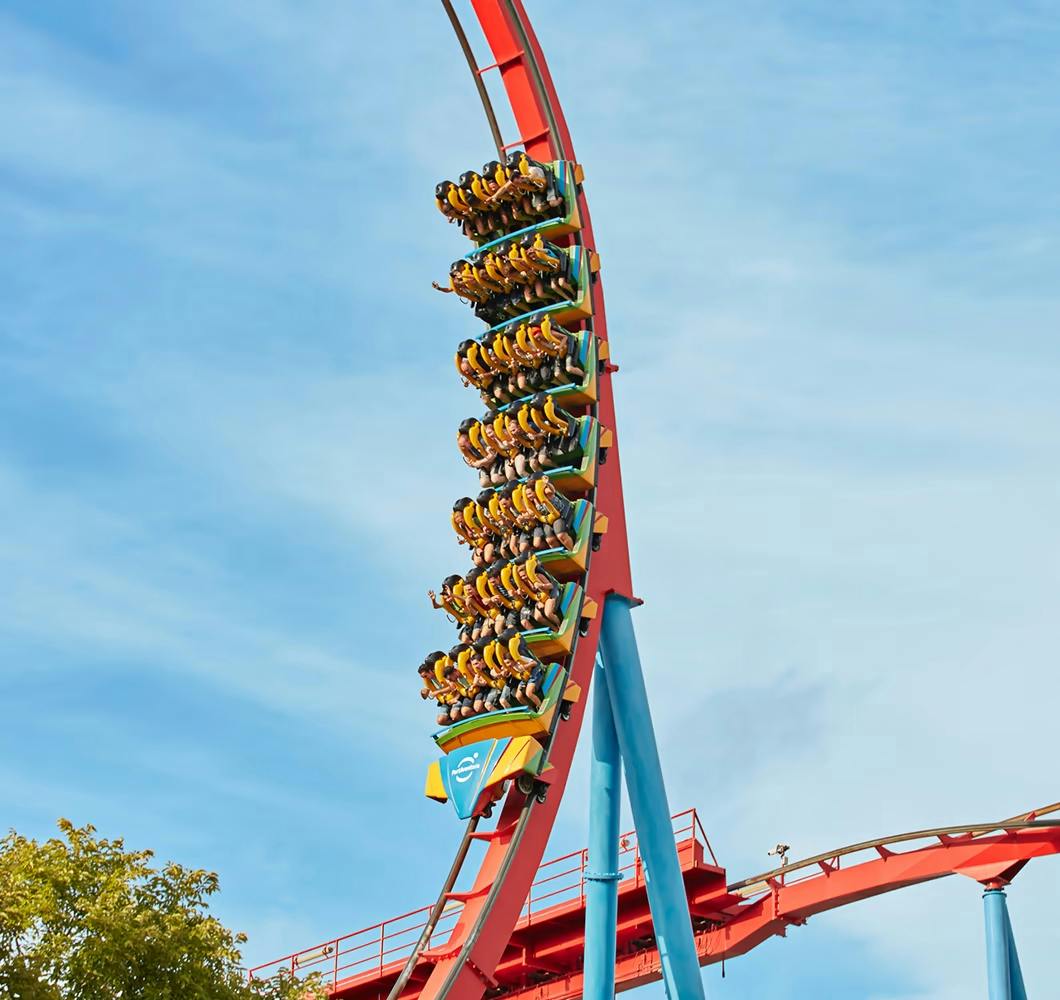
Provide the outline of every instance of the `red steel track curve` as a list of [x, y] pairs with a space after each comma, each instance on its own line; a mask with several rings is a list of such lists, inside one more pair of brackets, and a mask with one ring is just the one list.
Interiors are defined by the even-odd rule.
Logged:
[[[509, 942], [552, 830], [578, 739], [586, 700], [584, 696], [572, 709], [569, 720], [559, 723], [547, 749], [549, 790], [544, 802], [529, 799], [513, 787], [509, 792], [493, 830], [481, 832], [470, 827], [458, 855], [465, 853], [469, 837], [484, 840], [488, 847], [470, 893], [451, 892], [459, 864], [455, 866], [431, 915], [437, 920], [449, 900], [463, 902], [463, 913], [446, 946], [427, 953], [436, 964], [419, 993], [420, 997], [477, 1000], [493, 983], [493, 973]], [[522, 146], [535, 160], [575, 160], [573, 145], [541, 50], [520, 0], [473, 0], [473, 7], [495, 59], [495, 64], [509, 100], [520, 135], [507, 146]], [[600, 610], [576, 645], [571, 661], [571, 677], [587, 693], [595, 662], [604, 597], [614, 592], [632, 598], [632, 590], [611, 379], [616, 368], [606, 361], [599, 378], [595, 417], [613, 435], [605, 460], [598, 465], [595, 508], [608, 519], [608, 529], [591, 560], [584, 591]], [[603, 286], [597, 273], [592, 284], [592, 318], [583, 323], [601, 342], [600, 357], [608, 357]], [[596, 251], [587, 201], [581, 188], [577, 193], [582, 229], [568, 238]], [[445, 5], [473, 69], [496, 141], [499, 134], [478, 70], [449, 3]], [[414, 953], [391, 996], [400, 996], [417, 963]], [[432, 927], [426, 927], [422, 943], [426, 945]]]
[[[829, 853], [726, 887], [724, 870], [703, 862], [702, 846], [693, 839], [678, 844], [700, 964], [704, 966], [744, 954], [773, 936], [786, 936], [788, 927], [805, 925], [808, 917], [872, 897], [958, 873], [989, 886], [1004, 885], [1032, 859], [1060, 854], [1060, 820], [1012, 820], [987, 830], [983, 825], [945, 828], [886, 837]], [[576, 964], [585, 940], [579, 929], [563, 934], [559, 905], [549, 919], [541, 912], [533, 935], [520, 926], [518, 933], [523, 952], [518, 958], [526, 985], [505, 991], [505, 1000], [574, 1000], [582, 996], [582, 971]], [[619, 915], [619, 952], [616, 962], [616, 991], [620, 992], [661, 979], [659, 956], [653, 941], [647, 899], [635, 880], [624, 888]], [[533, 983], [533, 969], [561, 969], [566, 965], [570, 970]], [[843, 868], [841, 859], [857, 852], [870, 852], [874, 857]], [[893, 849], [912, 840], [934, 841], [908, 850]], [[567, 907], [583, 917], [584, 907]], [[497, 975], [504, 979], [508, 970], [502, 966]]]

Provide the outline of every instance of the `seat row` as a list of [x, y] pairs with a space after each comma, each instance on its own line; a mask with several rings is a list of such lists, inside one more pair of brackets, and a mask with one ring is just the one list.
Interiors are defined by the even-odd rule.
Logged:
[[582, 456], [579, 420], [555, 405], [554, 397], [545, 393], [539, 393], [516, 406], [480, 419], [467, 417], [457, 428], [457, 446], [466, 463], [478, 471], [481, 487], [497, 486], [524, 478], [532, 473], [543, 472], [575, 464]]
[[562, 494], [544, 474], [536, 473], [524, 483], [514, 482], [497, 489], [484, 489], [475, 500], [465, 496], [454, 503], [451, 515], [451, 522], [461, 544], [466, 544], [471, 549], [473, 565], [486, 568], [498, 558], [512, 558], [534, 551], [545, 551], [560, 547], [570, 550], [575, 549], [574, 522], [575, 505]]
[[444, 727], [478, 714], [521, 706], [535, 710], [541, 708], [541, 689], [548, 668], [530, 649], [523, 636], [513, 628], [496, 638], [484, 638], [470, 643], [460, 642], [448, 652], [434, 651], [428, 655], [417, 670], [421, 680], [421, 697], [434, 699], [438, 707], [437, 723]]
[[479, 172], [471, 170], [461, 174], [457, 182], [444, 180], [435, 187], [436, 206], [449, 221], [460, 226], [464, 235], [476, 242], [482, 243], [564, 213], [566, 201], [555, 168], [550, 164], [537, 163], [522, 151], [512, 151], [503, 162], [494, 160], [485, 164]]
[[480, 340], [465, 340], [458, 346], [455, 357], [456, 368], [465, 384], [477, 388], [483, 401], [492, 409], [498, 409], [537, 391], [583, 382], [586, 372], [579, 362], [583, 344], [578, 337], [552, 322], [546, 314], [539, 323], [517, 322], [489, 332]]
[[427, 591], [433, 607], [443, 610], [456, 624], [461, 642], [473, 642], [483, 637], [498, 636], [509, 628], [525, 631], [541, 628], [556, 629], [563, 625], [563, 614], [561, 606], [562, 586], [550, 573], [541, 569], [535, 553], [524, 553], [510, 560], [498, 559], [487, 567], [475, 567], [464, 576], [453, 574], [444, 580], [438, 593]]
[[571, 254], [543, 239], [540, 234], [527, 234], [468, 258], [462, 258], [451, 265], [446, 287], [434, 282], [434, 287], [441, 291], [454, 294], [471, 304], [475, 315], [492, 326], [558, 302], [574, 302], [578, 297], [577, 277], [573, 271]]

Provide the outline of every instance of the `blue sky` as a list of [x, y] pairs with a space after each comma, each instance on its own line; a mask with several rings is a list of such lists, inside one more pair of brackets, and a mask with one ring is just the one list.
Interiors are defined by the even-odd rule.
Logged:
[[[420, 796], [431, 725], [410, 677], [415, 663], [449, 633], [422, 593], [462, 562], [444, 513], [469, 482], [446, 429], [476, 409], [452, 378], [451, 347], [470, 332], [467, 314], [429, 289], [463, 247], [430, 204], [434, 183], [486, 158], [490, 140], [439, 4], [319, 2], [9, 3], [0, 10], [0, 414], [0, 700], [0, 825], [44, 837], [60, 814], [222, 875], [221, 916], [249, 932], [248, 960], [260, 961], [429, 901], [459, 834], [452, 815]], [[1054, 4], [776, 3], [582, 4], [530, 3], [587, 173], [608, 297], [636, 589], [648, 601], [636, 617], [673, 808], [699, 806], [716, 851], [735, 878], [761, 869], [778, 838], [804, 854], [900, 829], [994, 818], [1060, 798], [1055, 776], [1060, 392], [1057, 153], [1060, 21]], [[827, 915], [706, 977], [712, 997], [955, 999], [982, 993], [980, 906], [975, 884], [950, 880]], [[1057, 864], [1033, 865], [1009, 893], [1029, 986], [1055, 980]], [[584, 753], [554, 837], [555, 853], [584, 843]]]

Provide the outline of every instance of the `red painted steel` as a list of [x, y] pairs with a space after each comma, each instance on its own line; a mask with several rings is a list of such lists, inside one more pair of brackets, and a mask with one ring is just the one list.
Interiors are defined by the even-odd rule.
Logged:
[[[988, 828], [952, 828], [880, 839], [815, 857], [743, 882], [726, 885], [725, 870], [718, 866], [694, 809], [673, 817], [678, 853], [702, 966], [742, 955], [764, 941], [805, 923], [810, 916], [867, 898], [957, 873], [984, 884], [1005, 884], [1030, 860], [1060, 853], [1060, 822], [1036, 824], [1023, 816]], [[580, 996], [587, 853], [584, 849], [542, 864], [530, 888], [512, 934], [491, 978], [512, 998], [523, 1000], [572, 1000]], [[387, 993], [424, 924], [428, 906], [259, 967], [251, 973], [263, 977], [284, 968], [299, 972], [322, 971], [335, 1000], [376, 1000]], [[631, 832], [621, 837], [618, 935], [617, 988], [621, 992], [661, 978], [636, 835]], [[419, 976], [414, 976], [403, 997], [421, 998], [430, 962], [425, 958]], [[455, 914], [441, 924], [436, 937], [443, 946], [458, 918]]]
[[[336, 996], [375, 996], [377, 991], [388, 989], [423, 928], [431, 907], [425, 906], [250, 969], [252, 978], [265, 978], [284, 970], [305, 974], [320, 972]], [[519, 915], [517, 926], [520, 930], [554, 921], [558, 911], [584, 908], [587, 848], [546, 861], [537, 871]], [[714, 854], [695, 810], [686, 810], [671, 818], [680, 856], [709, 857], [718, 872]], [[643, 889], [643, 869], [636, 832], [630, 831], [620, 835], [620, 870], [625, 877], [624, 890]], [[466, 902], [456, 902], [439, 923], [431, 943], [444, 951]], [[512, 969], [509, 960], [507, 972], [510, 980]], [[427, 956], [423, 965], [432, 964]]]

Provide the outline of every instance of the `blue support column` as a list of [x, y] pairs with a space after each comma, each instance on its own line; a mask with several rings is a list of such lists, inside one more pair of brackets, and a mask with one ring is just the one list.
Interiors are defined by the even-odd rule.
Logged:
[[1006, 901], [1004, 908], [1004, 919], [1008, 944], [1010, 987], [1013, 1000], [1027, 1000], [1027, 996], [1020, 966], [1017, 950]]
[[594, 669], [588, 865], [586, 873], [586, 909], [583, 996], [584, 1000], [613, 1000], [615, 993], [615, 974], [619, 849], [622, 767], [606, 672], [599, 658]]
[[989, 1000], [1026, 1000], [1026, 994], [1014, 938], [1007, 910], [1006, 892], [1000, 888], [988, 888], [983, 894], [986, 937], [988, 988]]
[[704, 993], [689, 911], [675, 845], [668, 804], [630, 610], [630, 600], [612, 594], [606, 599], [602, 623], [601, 647], [617, 736], [626, 774], [626, 782], [645, 871], [645, 878], [666, 992], [670, 1000], [702, 1000]]
[[1007, 937], [1004, 918], [1006, 906], [1005, 895], [1002, 889], [987, 889], [983, 894], [986, 937], [988, 987], [988, 1000], [1012, 1000], [1008, 970], [1008, 956]]

